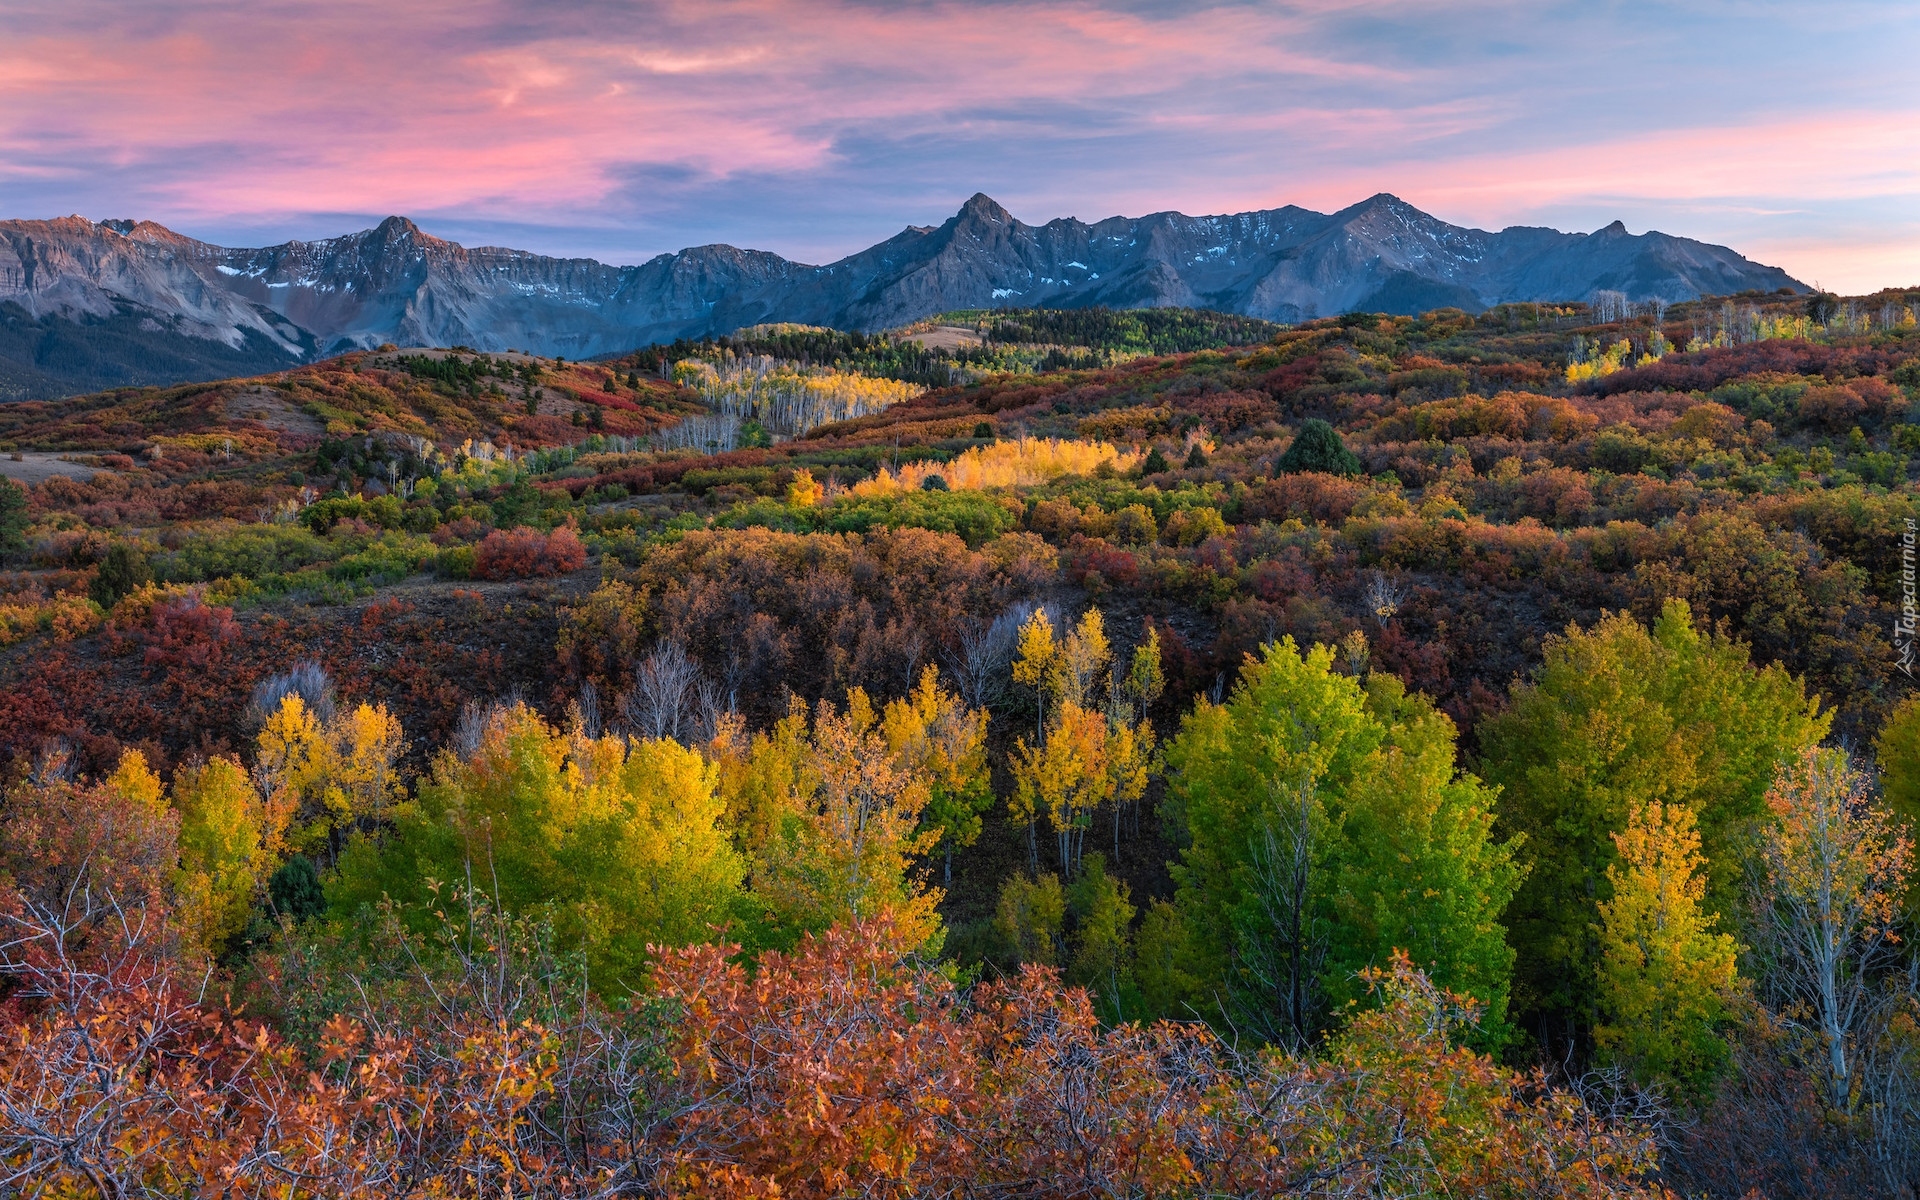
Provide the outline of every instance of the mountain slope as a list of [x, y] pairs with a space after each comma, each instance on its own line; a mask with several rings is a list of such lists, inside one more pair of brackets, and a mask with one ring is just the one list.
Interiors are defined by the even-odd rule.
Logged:
[[952, 309], [1009, 306], [1204, 307], [1285, 322], [1356, 309], [1411, 313], [1449, 305], [1473, 309], [1507, 301], [1582, 300], [1601, 288], [1670, 301], [1747, 290], [1804, 289], [1779, 269], [1756, 264], [1723, 247], [1657, 233], [1630, 236], [1618, 222], [1590, 235], [1519, 226], [1495, 233], [1453, 226], [1384, 193], [1330, 215], [1294, 207], [1204, 218], [1175, 213], [1027, 226], [986, 195], [976, 195], [940, 226], [915, 227], [832, 264], [810, 267], [767, 252], [718, 245], [691, 248], [629, 267], [444, 241], [395, 216], [357, 234], [255, 249], [228, 249], [189, 238], [147, 221], [0, 221], [0, 399], [55, 395], [112, 385], [212, 378], [263, 370], [383, 342], [533, 351], [582, 358], [774, 320], [863, 329], [892, 327]]

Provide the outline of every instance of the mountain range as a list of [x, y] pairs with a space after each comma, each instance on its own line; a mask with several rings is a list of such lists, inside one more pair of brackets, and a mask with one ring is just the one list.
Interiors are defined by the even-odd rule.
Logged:
[[53, 396], [124, 384], [166, 383], [259, 372], [380, 343], [510, 349], [582, 359], [773, 320], [874, 330], [961, 308], [1197, 306], [1285, 322], [1355, 310], [1412, 313], [1450, 305], [1475, 311], [1505, 301], [1577, 301], [1605, 288], [1642, 300], [1804, 287], [1780, 269], [1752, 262], [1728, 248], [1656, 232], [1633, 235], [1618, 221], [1588, 235], [1527, 226], [1491, 232], [1450, 225], [1386, 193], [1328, 215], [1293, 206], [1231, 215], [1192, 217], [1177, 213], [1026, 225], [982, 193], [939, 226], [912, 226], [865, 250], [821, 267], [721, 244], [695, 247], [626, 267], [494, 247], [471, 248], [430, 236], [403, 216], [346, 236], [253, 249], [216, 247], [146, 221], [65, 219], [0, 221], [0, 400]]

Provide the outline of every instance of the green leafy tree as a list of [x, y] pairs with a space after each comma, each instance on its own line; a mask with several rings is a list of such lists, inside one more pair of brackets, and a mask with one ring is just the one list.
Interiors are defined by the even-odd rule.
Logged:
[[384, 845], [358, 838], [343, 855], [329, 902], [333, 912], [348, 919], [386, 894], [403, 901], [427, 901], [433, 884], [471, 883], [492, 902], [510, 913], [545, 909], [564, 943], [584, 950], [595, 980], [635, 984], [649, 961], [648, 944], [682, 945], [706, 939], [740, 912], [743, 866], [721, 823], [724, 805], [716, 793], [717, 771], [697, 753], [669, 740], [626, 741], [557, 731], [524, 704], [494, 709], [465, 750], [442, 750], [415, 801], [398, 807], [395, 832]]
[[[1920, 695], [1910, 695], [1893, 708], [1873, 741], [1881, 794], [1892, 814], [1910, 829], [1920, 829]], [[1910, 910], [1920, 899], [1920, 882], [1905, 898]]]
[[1336, 670], [1334, 649], [1319, 644], [1303, 654], [1288, 637], [1245, 666], [1239, 686], [1225, 704], [1199, 703], [1169, 748], [1172, 816], [1187, 846], [1174, 872], [1183, 925], [1192, 943], [1184, 954], [1154, 953], [1168, 962], [1184, 961], [1201, 992], [1230, 996], [1236, 1022], [1246, 1021], [1270, 1039], [1301, 1046], [1325, 1026], [1328, 1004], [1360, 999], [1351, 979], [1358, 968], [1384, 966], [1397, 948], [1443, 985], [1481, 1000], [1489, 1012], [1488, 1037], [1499, 1037], [1511, 959], [1499, 917], [1518, 880], [1512, 845], [1492, 841], [1491, 790], [1454, 768], [1454, 726], [1423, 697], [1409, 696], [1394, 678], [1375, 674], [1366, 685]]
[[1066, 977], [1068, 982], [1089, 988], [1098, 998], [1098, 1007], [1104, 1020], [1116, 1022], [1141, 1015], [1138, 990], [1133, 977], [1131, 926], [1136, 913], [1127, 884], [1108, 873], [1103, 854], [1088, 854], [1078, 878], [1067, 891], [1068, 909], [1074, 919]]
[[1671, 600], [1651, 632], [1626, 614], [1607, 616], [1590, 630], [1572, 628], [1549, 644], [1533, 679], [1515, 687], [1509, 709], [1480, 727], [1482, 773], [1502, 789], [1499, 814], [1502, 831], [1523, 836], [1520, 860], [1530, 868], [1507, 920], [1518, 957], [1516, 981], [1521, 1005], [1538, 1014], [1591, 1022], [1599, 904], [1611, 895], [1606, 870], [1618, 860], [1613, 835], [1625, 829], [1633, 806], [1651, 802], [1688, 806], [1697, 817], [1706, 863], [1706, 907], [1726, 919], [1738, 900], [1741, 864], [1755, 844], [1774, 767], [1824, 737], [1831, 718], [1807, 697], [1802, 682], [1777, 665], [1756, 669], [1745, 648], [1723, 635], [1695, 630], [1687, 604]]
[[1475, 997], [1483, 1003], [1475, 1038], [1483, 1045], [1496, 1046], [1507, 1037], [1507, 992], [1515, 958], [1499, 918], [1514, 896], [1525, 870], [1516, 863], [1517, 840], [1497, 841], [1493, 834], [1496, 789], [1456, 768], [1454, 723], [1421, 695], [1406, 696], [1397, 677], [1376, 673], [1368, 678], [1369, 711], [1388, 728], [1389, 742], [1368, 758], [1343, 797], [1332, 887], [1336, 931], [1327, 958], [1327, 991], [1335, 1006], [1364, 999], [1363, 969], [1385, 967], [1395, 950], [1405, 951], [1416, 965], [1449, 988]]
[[1306, 472], [1319, 472], [1338, 475], [1358, 475], [1362, 470], [1359, 460], [1344, 444], [1337, 431], [1327, 422], [1317, 417], [1305, 420], [1288, 448], [1275, 463], [1275, 474]]
[[1140, 1011], [1131, 1014], [1131, 1018], [1171, 1017], [1190, 1020], [1201, 1011], [1195, 1001], [1204, 994], [1195, 960], [1195, 940], [1187, 928], [1183, 910], [1175, 903], [1157, 899], [1149, 903], [1133, 935], [1134, 951], [1133, 958], [1134, 978], [1140, 994]]
[[1016, 873], [1003, 883], [998, 896], [992, 925], [997, 955], [1007, 967], [1023, 964], [1058, 965], [1066, 913], [1066, 897], [1057, 875], [1047, 873], [1034, 877]]

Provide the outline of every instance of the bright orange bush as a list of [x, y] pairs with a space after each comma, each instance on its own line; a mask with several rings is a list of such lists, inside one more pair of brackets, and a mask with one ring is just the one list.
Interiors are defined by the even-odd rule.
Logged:
[[552, 576], [577, 570], [586, 563], [586, 551], [572, 527], [563, 526], [546, 535], [527, 527], [491, 532], [475, 549], [473, 574], [486, 580]]

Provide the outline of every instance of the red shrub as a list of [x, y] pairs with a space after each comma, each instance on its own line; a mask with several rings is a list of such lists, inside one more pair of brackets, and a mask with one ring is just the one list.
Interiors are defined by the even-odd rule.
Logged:
[[431, 539], [436, 545], [443, 546], [453, 543], [470, 543], [478, 540], [491, 531], [490, 525], [465, 515], [455, 520], [442, 523], [431, 533]]
[[166, 671], [203, 671], [223, 660], [227, 644], [238, 634], [231, 607], [205, 605], [196, 595], [160, 602], [152, 608], [150, 630], [145, 636], [144, 660], [148, 667]]
[[586, 551], [572, 528], [564, 526], [547, 535], [526, 527], [490, 533], [475, 549], [474, 575], [487, 579], [502, 579], [547, 576], [567, 573], [582, 567], [586, 560]]
[[1593, 499], [1583, 474], [1564, 467], [1555, 467], [1524, 477], [1520, 484], [1523, 514], [1537, 517], [1546, 523], [1562, 525], [1575, 524], [1592, 507]]
[[1260, 561], [1250, 569], [1247, 584], [1259, 599], [1270, 602], [1282, 602], [1291, 596], [1313, 590], [1315, 580], [1312, 570], [1306, 563], [1304, 553], [1297, 547], [1287, 547], [1280, 557]]
[[1101, 585], [1130, 587], [1138, 581], [1140, 570], [1139, 559], [1130, 551], [1111, 545], [1102, 539], [1089, 539], [1076, 534], [1070, 546], [1071, 552], [1068, 573], [1075, 583], [1086, 587], [1091, 576], [1098, 575]]
[[572, 424], [568, 419], [549, 414], [523, 416], [514, 420], [511, 427], [516, 443], [529, 446], [570, 445], [585, 439], [589, 430]]
[[580, 401], [604, 408], [637, 412], [647, 411], [641, 406], [630, 400], [602, 390], [577, 387], [572, 389]]
[[1251, 487], [1242, 504], [1241, 520], [1256, 522], [1262, 519], [1278, 521], [1293, 517], [1335, 525], [1345, 522], [1354, 507], [1368, 492], [1367, 484], [1344, 478], [1316, 473], [1299, 473], [1259, 482]]

